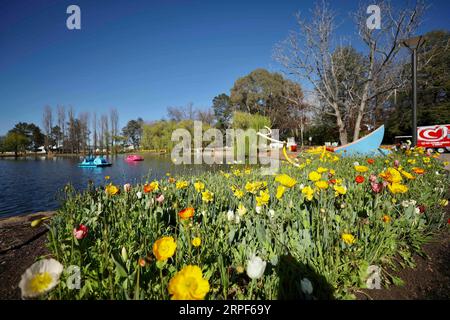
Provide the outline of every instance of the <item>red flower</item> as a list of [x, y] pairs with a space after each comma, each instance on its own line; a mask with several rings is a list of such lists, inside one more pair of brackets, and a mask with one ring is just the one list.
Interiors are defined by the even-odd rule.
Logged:
[[365, 178], [363, 176], [359, 175], [357, 177], [356, 175], [355, 182], [359, 184], [364, 182]]
[[330, 179], [329, 182], [331, 184], [335, 184], [336, 183], [336, 179]]
[[418, 206], [420, 213], [424, 213], [426, 211], [426, 207], [424, 205], [420, 205]]
[[368, 160], [367, 158], [367, 163], [370, 164], [374, 164], [375, 162], [375, 160], [371, 158], [369, 158]]
[[79, 240], [80, 240], [86, 237], [88, 233], [88, 227], [82, 224], [80, 224], [78, 228], [74, 228], [73, 233], [74, 237]]
[[450, 224], [450, 217], [448, 220], [448, 224]]

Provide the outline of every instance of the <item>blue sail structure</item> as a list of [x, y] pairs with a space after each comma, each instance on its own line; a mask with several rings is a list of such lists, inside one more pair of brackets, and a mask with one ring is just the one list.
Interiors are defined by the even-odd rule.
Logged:
[[334, 152], [338, 153], [344, 156], [353, 156], [358, 155], [369, 156], [386, 155], [390, 153], [390, 151], [385, 149], [380, 148], [384, 135], [385, 130], [383, 125], [369, 134], [351, 143], [335, 148]]

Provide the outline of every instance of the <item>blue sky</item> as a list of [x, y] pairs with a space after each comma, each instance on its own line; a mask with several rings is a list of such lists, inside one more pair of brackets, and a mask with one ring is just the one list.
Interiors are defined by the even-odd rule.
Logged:
[[[148, 121], [163, 118], [166, 114], [166, 107], [184, 105], [192, 101], [196, 107], [205, 108], [210, 106], [213, 97], [223, 92], [228, 93], [235, 80], [257, 68], [280, 71], [279, 65], [272, 60], [273, 45], [287, 37], [287, 32], [295, 26], [294, 13], [300, 10], [306, 12], [313, 6], [313, 1], [244, 1], [191, 1], [187, 0], [129, 1], [98, 0], [78, 1], [0, 0], [0, 134], [4, 134], [18, 121], [33, 122], [41, 126], [43, 106], [70, 105], [78, 112], [95, 110], [98, 114], [107, 113], [112, 106], [119, 111], [121, 128], [130, 119], [141, 117]], [[425, 20], [420, 32], [438, 29], [450, 29], [450, 2], [434, 0]], [[332, 1], [332, 7], [339, 12], [343, 23], [339, 30], [340, 35], [355, 35], [354, 26], [347, 13], [358, 7], [358, 1]], [[66, 8], [71, 4], [80, 5], [82, 29], [71, 31], [66, 28]]]

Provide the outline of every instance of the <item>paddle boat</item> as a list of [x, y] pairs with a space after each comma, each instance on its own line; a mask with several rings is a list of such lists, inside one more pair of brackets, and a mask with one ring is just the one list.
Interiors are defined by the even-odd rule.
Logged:
[[142, 156], [138, 155], [129, 155], [124, 159], [127, 161], [142, 161], [145, 159]]
[[110, 166], [113, 164], [109, 162], [104, 157], [96, 156], [98, 157], [90, 156], [89, 156], [84, 158], [83, 162], [79, 163], [78, 166], [81, 167], [87, 167], [91, 168], [98, 167], [105, 167]]

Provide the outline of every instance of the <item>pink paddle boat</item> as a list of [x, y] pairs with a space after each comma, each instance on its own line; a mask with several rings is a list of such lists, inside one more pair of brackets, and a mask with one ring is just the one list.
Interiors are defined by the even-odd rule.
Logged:
[[124, 159], [127, 161], [142, 161], [145, 159], [141, 156], [137, 155], [129, 155]]

